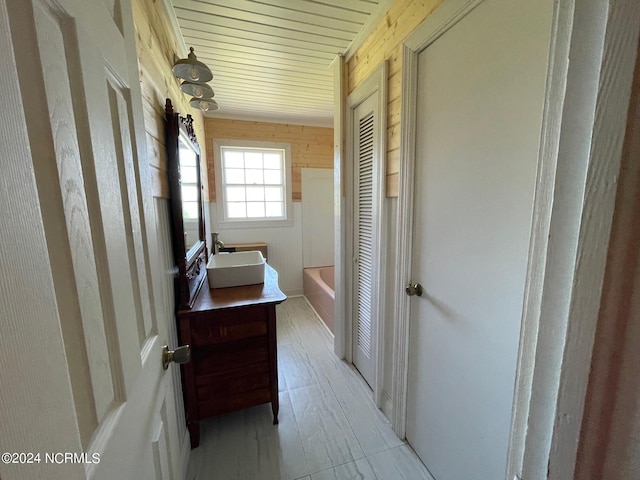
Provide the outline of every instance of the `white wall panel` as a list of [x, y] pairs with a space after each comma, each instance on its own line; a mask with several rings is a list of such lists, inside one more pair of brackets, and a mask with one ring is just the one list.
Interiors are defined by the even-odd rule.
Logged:
[[301, 172], [302, 178], [302, 224], [303, 262], [304, 268], [334, 265], [334, 211], [333, 192], [334, 174], [333, 169], [319, 168], [302, 168]]

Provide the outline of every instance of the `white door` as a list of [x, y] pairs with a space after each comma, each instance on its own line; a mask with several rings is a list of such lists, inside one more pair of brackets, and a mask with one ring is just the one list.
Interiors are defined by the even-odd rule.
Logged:
[[161, 347], [167, 340], [165, 303], [157, 245], [158, 237], [145, 150], [131, 5], [125, 0], [23, 0], [0, 3], [3, 53], [3, 93], [10, 92], [13, 136], [3, 139], [2, 163], [6, 181], [3, 188], [2, 273], [0, 292], [2, 315], [2, 384], [1, 403], [8, 409], [1, 418], [1, 451], [39, 453], [39, 463], [0, 465], [2, 478], [95, 479], [173, 479], [181, 477], [175, 458], [175, 406], [168, 376], [161, 367]]
[[505, 478], [506, 462], [529, 243], [551, 25], [552, 1], [486, 0], [419, 54], [412, 281], [422, 284], [424, 293], [411, 299], [407, 438], [436, 480], [496, 480]]
[[374, 386], [376, 353], [375, 344], [376, 298], [378, 294], [376, 272], [374, 262], [377, 258], [378, 224], [376, 201], [378, 197], [377, 186], [378, 167], [380, 156], [378, 139], [377, 95], [372, 95], [353, 109], [352, 133], [354, 154], [353, 178], [354, 182], [353, 219], [353, 335], [353, 363], [370, 386]]

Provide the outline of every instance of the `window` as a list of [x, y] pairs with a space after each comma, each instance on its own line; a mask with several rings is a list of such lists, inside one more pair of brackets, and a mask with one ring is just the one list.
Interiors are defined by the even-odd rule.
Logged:
[[290, 225], [291, 196], [290, 189], [289, 168], [290, 146], [286, 144], [279, 144], [267, 142], [251, 142], [232, 140], [217, 140], [215, 146], [217, 154], [216, 167], [218, 214], [218, 225], [222, 227], [273, 226]]

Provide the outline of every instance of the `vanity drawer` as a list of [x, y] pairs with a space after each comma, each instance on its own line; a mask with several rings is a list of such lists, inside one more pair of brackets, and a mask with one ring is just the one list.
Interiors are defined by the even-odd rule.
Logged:
[[268, 365], [269, 359], [269, 354], [268, 343], [266, 337], [260, 337], [240, 343], [231, 343], [210, 348], [201, 348], [192, 350], [192, 363], [196, 379], [196, 383], [200, 383], [201, 376], [240, 371], [249, 366], [257, 364]]
[[207, 318], [191, 319], [191, 342], [194, 347], [219, 344], [231, 342], [235, 342], [255, 337], [266, 336], [268, 331], [268, 322], [263, 313], [262, 309], [251, 309], [239, 315], [236, 313], [220, 312]]
[[231, 396], [235, 396], [263, 388], [268, 388], [270, 384], [269, 370], [267, 366], [261, 365], [257, 365], [236, 373], [213, 376], [202, 378], [197, 383], [204, 382], [196, 387], [198, 402], [207, 401], [215, 401]]

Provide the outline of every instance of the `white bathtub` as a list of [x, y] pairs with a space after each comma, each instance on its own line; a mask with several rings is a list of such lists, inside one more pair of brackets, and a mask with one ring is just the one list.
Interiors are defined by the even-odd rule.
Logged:
[[334, 304], [335, 300], [334, 283], [334, 266], [307, 268], [303, 270], [303, 285], [304, 295], [316, 311], [331, 332], [334, 333]]

